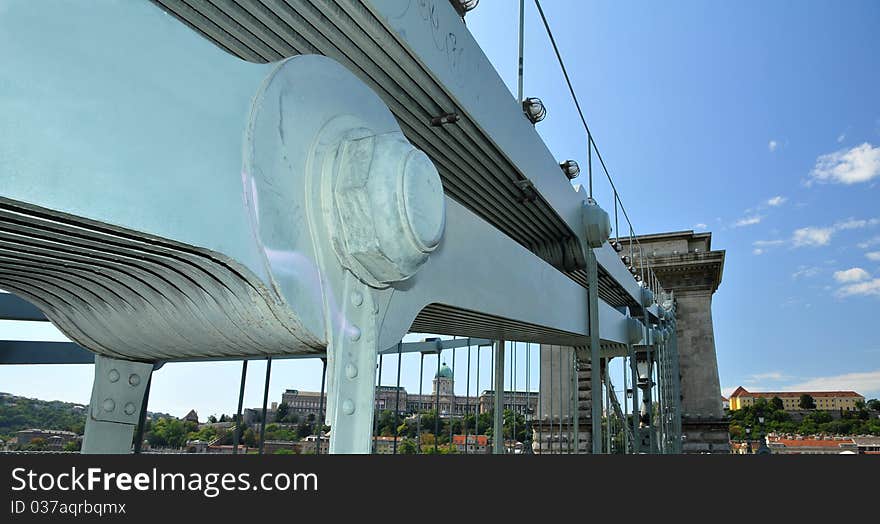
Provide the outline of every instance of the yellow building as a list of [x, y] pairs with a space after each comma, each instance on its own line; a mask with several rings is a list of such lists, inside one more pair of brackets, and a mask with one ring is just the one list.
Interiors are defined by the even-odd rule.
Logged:
[[800, 411], [800, 397], [805, 394], [810, 395], [814, 400], [817, 410], [833, 411], [840, 410], [854, 410], [857, 401], [864, 402], [865, 398], [861, 395], [853, 391], [824, 391], [802, 392], [750, 392], [741, 386], [730, 395], [730, 410], [734, 411], [753, 404], [759, 398], [765, 398], [769, 402], [775, 397], [782, 399], [784, 411]]

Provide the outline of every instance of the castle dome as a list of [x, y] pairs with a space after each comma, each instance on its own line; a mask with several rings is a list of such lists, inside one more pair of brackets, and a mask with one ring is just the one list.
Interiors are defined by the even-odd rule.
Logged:
[[434, 378], [442, 378], [453, 379], [453, 371], [447, 366], [445, 362], [444, 362], [437, 373]]

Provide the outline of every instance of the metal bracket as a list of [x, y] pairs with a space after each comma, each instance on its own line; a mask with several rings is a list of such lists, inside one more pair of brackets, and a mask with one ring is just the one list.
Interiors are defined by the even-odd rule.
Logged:
[[328, 422], [331, 427], [330, 454], [370, 454], [372, 445], [372, 427], [378, 348], [377, 305], [370, 289], [347, 271], [344, 278], [341, 309], [344, 319], [331, 334], [328, 349], [328, 367], [330, 371], [328, 389]]
[[130, 452], [133, 434], [145, 397], [145, 393], [153, 368], [153, 363], [134, 362], [96, 355], [95, 360], [95, 376], [86, 424], [82, 453], [87, 454], [124, 454]]

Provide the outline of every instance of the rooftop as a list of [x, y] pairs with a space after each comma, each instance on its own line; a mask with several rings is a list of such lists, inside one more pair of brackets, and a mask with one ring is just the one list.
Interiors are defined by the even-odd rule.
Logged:
[[773, 397], [786, 398], [799, 398], [802, 394], [807, 394], [815, 398], [850, 397], [864, 398], [863, 396], [853, 391], [798, 391], [762, 392], [751, 392], [740, 386], [731, 394], [731, 398], [750, 397], [773, 398]]

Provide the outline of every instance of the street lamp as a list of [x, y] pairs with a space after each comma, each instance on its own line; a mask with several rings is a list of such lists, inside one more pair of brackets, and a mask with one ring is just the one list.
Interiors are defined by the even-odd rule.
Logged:
[[751, 426], [747, 426], [745, 429], [747, 437], [747, 450], [748, 454], [752, 454], [752, 449], [750, 437], [751, 430]]
[[765, 417], [762, 415], [757, 418], [761, 426], [760, 437], [760, 444], [756, 454], [770, 454], [771, 452], [769, 448], [766, 444], [766, 437], [764, 427]]
[[532, 432], [531, 427], [532, 417], [534, 410], [528, 405], [525, 412], [526, 428], [526, 436], [525, 440], [523, 444], [523, 454], [533, 454], [532, 445]]

